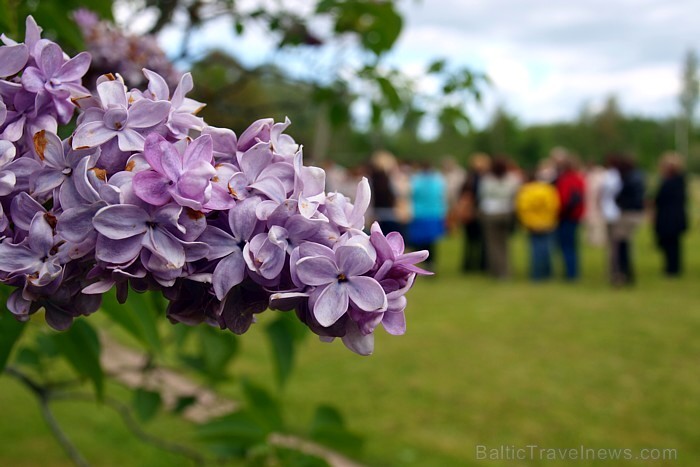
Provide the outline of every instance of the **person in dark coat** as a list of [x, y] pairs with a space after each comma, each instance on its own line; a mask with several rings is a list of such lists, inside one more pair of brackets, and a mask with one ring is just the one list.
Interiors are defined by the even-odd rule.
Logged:
[[462, 187], [457, 204], [458, 217], [463, 226], [464, 232], [464, 244], [462, 260], [462, 272], [485, 272], [487, 269], [486, 252], [482, 226], [478, 210], [479, 200], [479, 188], [482, 177], [490, 170], [490, 158], [487, 154], [477, 153], [470, 158], [469, 167], [466, 180]]
[[614, 285], [633, 285], [635, 281], [635, 273], [633, 265], [633, 254], [632, 241], [637, 230], [644, 220], [645, 196], [645, 175], [638, 167], [632, 155], [626, 154], [620, 154], [618, 164], [621, 181], [621, 188], [615, 199], [620, 212], [620, 217], [615, 226], [615, 232], [619, 273], [618, 282]]
[[681, 275], [682, 269], [681, 239], [688, 226], [687, 221], [686, 206], [687, 200], [686, 185], [681, 155], [674, 153], [667, 153], [662, 157], [659, 168], [661, 177], [660, 185], [654, 200], [654, 227], [657, 243], [664, 256], [664, 271], [666, 275], [672, 277]]

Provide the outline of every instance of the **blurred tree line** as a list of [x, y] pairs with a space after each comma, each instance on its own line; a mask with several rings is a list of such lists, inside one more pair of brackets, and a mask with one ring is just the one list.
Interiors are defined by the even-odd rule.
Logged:
[[[461, 131], [453, 125], [442, 125], [437, 136], [429, 140], [420, 137], [420, 127], [424, 114], [412, 108], [400, 115], [391, 127], [361, 127], [348, 116], [349, 98], [344, 106], [341, 92], [331, 110], [333, 130], [328, 149], [329, 158], [342, 165], [353, 166], [364, 163], [375, 149], [388, 149], [404, 161], [438, 161], [449, 154], [464, 163], [470, 154], [477, 152], [508, 155], [525, 167], [533, 167], [556, 146], [564, 146], [576, 153], [584, 164], [601, 162], [605, 155], [614, 152], [632, 153], [643, 167], [652, 169], [663, 152], [676, 149], [679, 118], [656, 119], [622, 113], [615, 96], [610, 96], [600, 111], [582, 110], [575, 120], [532, 125], [523, 124], [517, 117], [500, 106], [484, 128], [468, 127], [467, 131]], [[293, 121], [292, 133], [299, 142], [313, 142], [316, 129], [316, 106], [325, 91], [308, 82], [291, 79], [272, 64], [248, 70], [230, 56], [217, 50], [193, 65], [192, 70], [197, 87], [194, 92], [196, 98], [209, 104], [202, 113], [207, 121], [218, 126], [240, 128], [262, 114], [280, 120], [289, 115]], [[700, 134], [695, 127], [689, 135], [689, 159], [692, 169], [700, 170]], [[305, 154], [309, 155], [311, 148], [305, 147]]]
[[[294, 124], [290, 132], [303, 145], [307, 159], [319, 163], [328, 158], [348, 167], [364, 163], [375, 149], [387, 149], [406, 161], [437, 161], [449, 154], [464, 162], [474, 151], [508, 155], [525, 167], [532, 167], [555, 146], [566, 146], [585, 162], [598, 162], [609, 152], [631, 152], [644, 167], [652, 168], [662, 152], [675, 149], [688, 156], [691, 169], [700, 170], [700, 134], [693, 124], [698, 98], [698, 62], [695, 53], [689, 50], [683, 64], [678, 117], [662, 119], [624, 114], [613, 95], [598, 112], [583, 109], [575, 120], [527, 126], [503, 107], [497, 108], [484, 128], [472, 127], [469, 115], [488, 87], [488, 78], [467, 68], [454, 68], [444, 60], [437, 59], [424, 70], [440, 84], [432, 95], [420, 90], [415, 79], [388, 65], [384, 59], [398, 38], [404, 24], [396, 0], [315, 0], [304, 14], [282, 2], [246, 7], [234, 0], [121, 0], [134, 17], [148, 11], [154, 18], [147, 33], [158, 33], [173, 23], [184, 31], [178, 59], [192, 69], [195, 82], [194, 98], [208, 104], [201, 114], [211, 124], [241, 131], [253, 120], [269, 116], [281, 121], [288, 115]], [[223, 15], [229, 16], [235, 32], [241, 34], [254, 25], [267, 30], [280, 53], [293, 52], [307, 60], [310, 73], [298, 79], [274, 63], [279, 55], [258, 66], [244, 66], [230, 51], [213, 50], [199, 56], [191, 50], [190, 40], [211, 20]], [[16, 36], [22, 31], [24, 15], [33, 14], [45, 28], [45, 36], [56, 38], [75, 51], [85, 48], [79, 32], [69, 14], [81, 6], [92, 9], [105, 19], [112, 19], [112, 0], [44, 0], [40, 1], [0, 0], [0, 7], [8, 13], [0, 18], [0, 27]], [[321, 57], [325, 46], [351, 51], [353, 66], [339, 59], [328, 64]], [[420, 137], [426, 122], [437, 130], [431, 140]], [[351, 109], [363, 108], [360, 122], [353, 118]]]

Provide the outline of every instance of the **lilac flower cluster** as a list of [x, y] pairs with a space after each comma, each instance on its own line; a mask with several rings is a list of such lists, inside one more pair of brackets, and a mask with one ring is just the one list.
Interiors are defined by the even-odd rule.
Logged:
[[73, 19], [79, 28], [88, 52], [92, 57], [92, 63], [86, 79], [87, 83], [92, 84], [95, 78], [105, 73], [119, 73], [124, 79], [126, 83], [132, 86], [141, 86], [147, 84], [141, 69], [147, 68], [156, 72], [162, 76], [170, 86], [175, 86], [182, 75], [177, 71], [158, 44], [155, 37], [151, 35], [128, 35], [108, 21], [101, 20], [96, 13], [87, 9], [82, 8], [73, 12]]
[[[359, 183], [354, 203], [340, 193], [326, 193], [324, 170], [303, 165], [301, 148], [285, 131], [290, 123], [259, 119], [238, 136], [233, 131], [209, 126], [196, 114], [204, 105], [185, 96], [193, 87], [191, 76], [186, 73], [172, 92], [162, 76], [145, 69], [146, 90], [128, 90], [119, 75], [102, 75], [93, 95], [80, 84], [91, 59], [85, 52], [70, 58], [54, 43], [40, 37], [40, 30], [30, 16], [24, 43], [18, 44], [3, 36], [0, 54], [0, 281], [15, 288], [6, 305], [22, 321], [43, 307], [48, 325], [60, 330], [68, 328], [75, 317], [93, 313], [99, 308], [102, 294], [114, 288], [122, 304], [130, 291], [159, 290], [169, 300], [167, 315], [171, 321], [193, 325], [204, 322], [242, 334], [250, 327], [255, 315], [269, 308], [286, 311], [295, 310], [300, 320], [325, 340], [341, 337], [346, 346], [360, 354], [372, 353], [374, 329], [380, 324], [392, 335], [405, 332], [405, 295], [417, 274], [428, 273], [415, 265], [427, 258], [427, 252], [406, 253], [399, 233], [384, 235], [376, 223], [368, 234], [363, 231], [370, 193], [366, 178]], [[79, 111], [74, 132], [64, 141], [56, 134], [59, 126], [70, 122], [77, 107]]]

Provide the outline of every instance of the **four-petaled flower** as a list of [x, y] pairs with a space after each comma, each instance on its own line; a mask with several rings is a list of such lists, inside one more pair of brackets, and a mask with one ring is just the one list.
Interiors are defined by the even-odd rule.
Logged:
[[373, 267], [374, 261], [365, 247], [357, 244], [340, 245], [335, 251], [329, 248], [320, 246], [319, 250], [326, 251], [324, 255], [311, 256], [302, 258], [296, 262], [296, 271], [300, 279], [306, 284], [316, 287], [311, 296], [314, 316], [322, 326], [332, 326], [347, 310], [350, 303], [361, 311], [375, 312], [387, 310], [387, 297], [381, 286], [375, 279], [363, 275]]
[[217, 173], [212, 163], [212, 140], [210, 135], [202, 135], [187, 146], [182, 155], [175, 146], [157, 133], [151, 133], [146, 140], [144, 152], [144, 156], [152, 169], [139, 172], [134, 175], [133, 186], [135, 194], [144, 201], [155, 206], [161, 206], [173, 199], [182, 206], [197, 210], [202, 210], [204, 204], [211, 198], [211, 179]]

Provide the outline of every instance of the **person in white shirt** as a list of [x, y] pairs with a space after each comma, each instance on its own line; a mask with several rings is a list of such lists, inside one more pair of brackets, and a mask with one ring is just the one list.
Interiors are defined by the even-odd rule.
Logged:
[[617, 285], [621, 279], [620, 276], [620, 266], [618, 254], [619, 250], [618, 245], [617, 228], [621, 215], [621, 210], [617, 204], [616, 199], [622, 188], [622, 181], [618, 166], [618, 158], [614, 155], [610, 155], [606, 157], [605, 166], [605, 171], [600, 185], [599, 198], [600, 211], [606, 224], [607, 236], [607, 254], [610, 279], [613, 285]]

